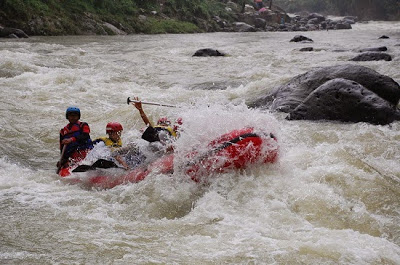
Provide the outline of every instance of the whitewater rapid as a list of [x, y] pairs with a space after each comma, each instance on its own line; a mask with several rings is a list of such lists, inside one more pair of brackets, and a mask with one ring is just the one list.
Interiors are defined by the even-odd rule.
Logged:
[[[308, 32], [300, 33], [312, 39], [314, 43], [290, 43], [296, 32], [227, 33], [167, 35], [91, 36], [36, 37], [16, 40], [4, 39], [0, 40], [0, 196], [0, 263], [5, 264], [400, 264], [400, 122], [378, 127], [367, 123], [345, 124], [334, 122], [286, 121], [283, 114], [246, 108], [246, 103], [269, 90], [314, 67], [352, 63], [364, 65], [390, 77], [400, 84], [400, 22], [372, 22], [354, 25], [352, 30]], [[177, 105], [177, 109], [144, 105], [145, 112], [154, 121], [163, 116], [184, 119], [182, 136], [177, 143], [177, 151], [184, 150], [190, 145], [203, 143], [231, 130], [254, 125], [270, 129], [278, 138], [281, 153], [278, 163], [215, 176], [208, 185], [199, 185], [181, 174], [168, 175], [152, 174], [140, 183], [119, 186], [110, 190], [89, 190], [62, 182], [55, 173], [55, 165], [59, 157], [58, 132], [66, 124], [65, 109], [73, 104], [81, 109], [83, 121], [89, 122], [92, 138], [104, 136], [106, 122], [117, 121], [124, 125], [123, 139], [125, 143], [139, 140], [143, 124], [137, 111], [126, 103], [126, 98], [134, 96], [149, 101]], [[393, 61], [349, 62], [361, 49], [387, 45]], [[230, 56], [215, 58], [196, 58], [191, 55], [200, 48], [214, 48]], [[300, 47], [314, 46], [314, 52], [299, 52]], [[390, 39], [377, 39], [386, 34]]]

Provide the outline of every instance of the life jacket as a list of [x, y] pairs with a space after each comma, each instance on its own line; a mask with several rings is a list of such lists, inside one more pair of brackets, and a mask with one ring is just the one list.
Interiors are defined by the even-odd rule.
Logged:
[[[90, 133], [90, 129], [87, 123], [79, 121], [76, 123], [71, 125], [71, 124], [66, 125], [60, 132], [60, 142], [65, 139], [68, 139], [73, 137], [76, 139], [81, 135], [84, 133], [84, 128], [85, 124], [89, 130], [85, 133]], [[65, 158], [68, 158], [73, 152], [83, 150], [92, 149], [93, 145], [92, 141], [89, 136], [89, 138], [84, 142], [74, 141], [67, 145], [64, 155]], [[62, 146], [60, 146], [61, 150]]]
[[[160, 141], [163, 142], [171, 140], [177, 137], [177, 134], [171, 126], [156, 125], [158, 126], [148, 126], [142, 135], [142, 139], [143, 139], [151, 143]], [[163, 139], [160, 139], [160, 135], [161, 137]], [[166, 138], [165, 140], [165, 136], [167, 136]]]
[[177, 137], [177, 133], [176, 132], [173, 128], [174, 127], [168, 126], [164, 126], [158, 125], [153, 127], [158, 131], [165, 131], [169, 133], [169, 135], [174, 137], [175, 138]]
[[95, 142], [99, 142], [100, 141], [104, 142], [105, 145], [109, 147], [113, 150], [113, 149], [122, 147], [122, 141], [120, 138], [118, 142], [115, 142], [111, 140], [111, 139], [105, 136], [106, 137], [101, 137], [95, 140]]

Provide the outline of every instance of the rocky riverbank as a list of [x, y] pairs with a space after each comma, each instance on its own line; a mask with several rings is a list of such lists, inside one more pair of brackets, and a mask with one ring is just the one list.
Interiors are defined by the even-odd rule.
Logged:
[[357, 23], [357, 17], [348, 17], [338, 20], [329, 19], [321, 14], [304, 12], [290, 16], [278, 6], [271, 6], [271, 8], [264, 7], [264, 8], [257, 10], [252, 6], [246, 5], [243, 12], [236, 15], [238, 16], [238, 22], [229, 23], [226, 21], [220, 21], [217, 17], [216, 19], [221, 27], [222, 31], [238, 32], [253, 31], [305, 31], [328, 30], [352, 29], [351, 25]]
[[289, 16], [284, 10], [275, 5], [257, 10], [252, 4], [239, 5], [232, 1], [221, 3], [219, 14], [210, 16], [199, 15], [190, 17], [190, 20], [178, 16], [179, 10], [176, 14], [163, 8], [145, 9], [139, 9], [131, 15], [117, 16], [111, 17], [94, 12], [85, 11], [80, 14], [66, 12], [59, 16], [55, 14], [35, 14], [23, 17], [16, 16], [18, 12], [12, 14], [0, 10], [0, 37], [19, 38], [28, 37], [28, 35], [121, 35], [143, 33], [149, 34], [160, 33], [185, 33], [208, 32], [244, 32], [267, 31], [303, 31], [324, 30], [351, 29], [351, 25], [357, 22], [357, 17], [349, 17], [336, 21], [329, 19], [323, 15], [303, 13]]

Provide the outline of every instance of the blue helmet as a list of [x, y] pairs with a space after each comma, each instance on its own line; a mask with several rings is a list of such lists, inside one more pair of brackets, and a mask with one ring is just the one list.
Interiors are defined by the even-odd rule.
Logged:
[[79, 114], [78, 115], [80, 120], [80, 109], [77, 107], [68, 107], [66, 111], [66, 117], [68, 120], [68, 114], [73, 113]]

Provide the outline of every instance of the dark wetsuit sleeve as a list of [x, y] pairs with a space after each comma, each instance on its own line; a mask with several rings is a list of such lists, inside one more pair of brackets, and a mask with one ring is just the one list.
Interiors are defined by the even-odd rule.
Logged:
[[82, 134], [77, 137], [76, 136], [76, 141], [80, 143], [86, 143], [86, 142], [90, 137], [91, 136], [87, 133], [82, 133]]
[[102, 139], [95, 139], [93, 142], [93, 144], [98, 144], [96, 143], [104, 142]]

